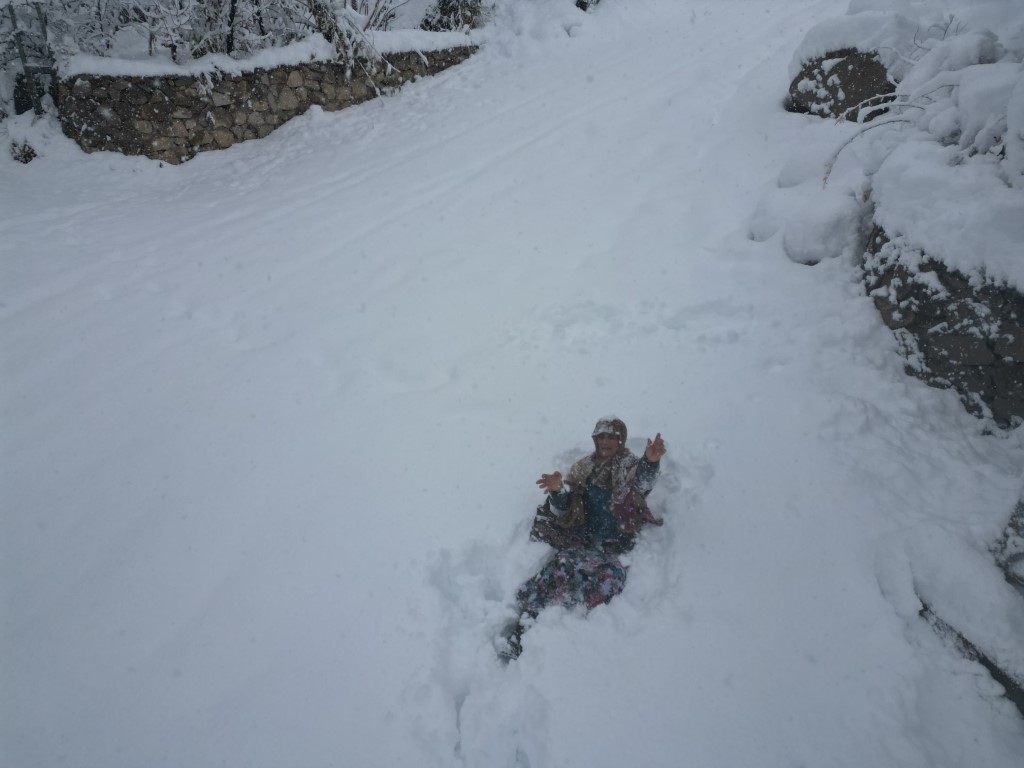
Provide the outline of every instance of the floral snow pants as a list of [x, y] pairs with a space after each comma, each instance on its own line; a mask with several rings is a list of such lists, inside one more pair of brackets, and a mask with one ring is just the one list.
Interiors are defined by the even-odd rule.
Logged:
[[553, 559], [535, 576], [522, 585], [517, 592], [517, 600], [522, 611], [535, 617], [545, 606], [559, 604], [568, 607], [574, 605], [585, 605], [588, 609], [609, 601], [623, 590], [626, 578], [626, 569], [616, 555], [599, 547], [576, 545], [557, 552]]

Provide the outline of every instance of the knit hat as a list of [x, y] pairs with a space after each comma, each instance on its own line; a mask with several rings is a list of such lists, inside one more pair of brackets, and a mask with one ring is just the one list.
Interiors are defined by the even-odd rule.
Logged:
[[604, 434], [612, 434], [616, 436], [621, 444], [624, 445], [627, 438], [627, 428], [623, 421], [613, 416], [607, 416], [599, 420], [595, 426], [592, 436], [594, 437]]

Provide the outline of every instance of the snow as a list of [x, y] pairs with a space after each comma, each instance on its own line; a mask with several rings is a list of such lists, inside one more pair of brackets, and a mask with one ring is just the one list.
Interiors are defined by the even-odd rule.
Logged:
[[[331, 61], [337, 58], [336, 48], [317, 32], [306, 39], [280, 47], [263, 49], [247, 59], [235, 59], [224, 54], [210, 54], [183, 64], [177, 64], [168, 56], [149, 56], [147, 52], [140, 51], [137, 58], [114, 58], [83, 54], [73, 55], [60, 68], [60, 75], [65, 78], [81, 75], [137, 76], [194, 75], [205, 73], [241, 74], [246, 72], [314, 61]], [[367, 32], [367, 41], [381, 54], [411, 51], [432, 51], [474, 44], [470, 35], [457, 32], [428, 32], [416, 29]]]
[[[969, 543], [938, 526], [920, 530], [908, 544], [913, 570], [921, 595], [933, 610], [957, 627], [963, 627], [962, 633], [969, 639], [973, 636], [980, 638], [974, 645], [1017, 679], [1024, 679], [1024, 651], [1018, 639], [1024, 635], [1024, 600], [991, 566], [991, 558], [988, 552], [971, 547]], [[959, 563], [959, 569], [955, 575], [944, 565], [949, 562]]]
[[813, 28], [795, 49], [789, 65], [789, 77], [794, 78], [801, 70], [805, 62], [835, 51], [853, 48], [866, 52], [877, 52], [879, 60], [896, 79], [901, 79], [907, 65], [906, 61], [914, 52], [914, 35], [920, 28], [915, 21], [894, 10], [865, 10], [847, 15], [827, 18]]
[[[1024, 722], [982, 666], [963, 658], [919, 617], [920, 597], [1013, 671], [1022, 669], [1021, 611], [988, 554], [1022, 492], [1022, 431], [1002, 432], [965, 414], [955, 395], [905, 376], [896, 343], [866, 296], [842, 230], [867, 185], [884, 195], [887, 162], [933, 186], [946, 149], [919, 128], [856, 141], [841, 153], [823, 192], [824, 163], [859, 127], [783, 112], [787, 62], [812, 26], [847, 10], [835, 0], [606, 0], [587, 15], [557, 0], [500, 2], [479, 53], [464, 64], [375, 101], [329, 115], [315, 108], [269, 136], [175, 166], [105, 153], [84, 155], [49, 121], [22, 115], [0, 128], [40, 152], [27, 166], [0, 155], [0, 360], [4, 515], [0, 524], [3, 673], [0, 737], [3, 764], [42, 766], [596, 766], [879, 765], [1011, 768], [1024, 752]], [[633, 451], [660, 431], [669, 448], [651, 506], [667, 524], [647, 532], [632, 554], [625, 593], [589, 614], [549, 609], [525, 635], [523, 657], [505, 668], [496, 660], [492, 638], [511, 615], [515, 588], [544, 562], [546, 547], [526, 540], [540, 476], [584, 455], [597, 417], [613, 411], [627, 422]], [[817, 232], [830, 248], [816, 267], [793, 263], [787, 251]], [[1008, 227], [970, 242], [994, 250], [1018, 235]], [[993, 192], [979, 159], [969, 194]]]
[[[904, 92], [912, 98], [916, 96], [923, 97], [922, 89], [927, 86], [935, 87], [933, 81], [936, 76], [959, 71], [974, 65], [996, 63], [1006, 54], [993, 32], [986, 30], [981, 32], [968, 32], [936, 44], [917, 61], [907, 76], [901, 83]], [[954, 78], [946, 78], [954, 82]]]
[[1006, 157], [1005, 163], [1009, 182], [1016, 188], [1024, 188], [1024, 78], [1018, 78], [1007, 104]]
[[[1024, 293], [1024, 201], [1020, 189], [1009, 188], [999, 176], [995, 162], [953, 165], [958, 149], [926, 140], [907, 140], [894, 150], [874, 178], [873, 195], [877, 203], [875, 218], [893, 238], [903, 234], [927, 253], [969, 275], [983, 272], [992, 280], [1008, 283]], [[976, 235], [980, 230], [987, 234], [979, 243]]]

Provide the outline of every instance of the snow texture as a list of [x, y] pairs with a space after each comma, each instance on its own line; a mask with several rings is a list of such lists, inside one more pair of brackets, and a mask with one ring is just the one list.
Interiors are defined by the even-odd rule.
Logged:
[[[856, 141], [838, 157], [820, 207], [823, 164], [859, 128], [783, 111], [787, 62], [810, 28], [846, 9], [834, 0], [607, 0], [585, 15], [563, 0], [500, 0], [476, 57], [398, 93], [333, 114], [314, 109], [268, 136], [173, 167], [136, 157], [81, 153], [50, 119], [7, 119], [3, 139], [29, 140], [40, 156], [25, 166], [0, 153], [0, 405], [4, 514], [0, 523], [0, 628], [4, 695], [0, 708], [1, 763], [13, 766], [481, 766], [868, 766], [1017, 768], [1024, 750], [1024, 722], [983, 667], [962, 657], [919, 617], [920, 596], [1012, 671], [1022, 668], [1021, 612], [988, 555], [1022, 491], [1023, 433], [1001, 432], [965, 414], [955, 395], [910, 379], [842, 244], [871, 173], [889, 161], [933, 186], [948, 148], [919, 128]], [[514, 589], [544, 562], [549, 550], [527, 539], [540, 472], [564, 471], [590, 448], [594, 420], [612, 411], [628, 423], [634, 452], [659, 431], [669, 447], [651, 506], [666, 525], [646, 532], [632, 554], [625, 593], [591, 612], [545, 610], [524, 637], [525, 653], [508, 667], [496, 661], [494, 637], [513, 612]], [[792, 263], [786, 251], [809, 252], [816, 237], [827, 246], [815, 268]], [[973, 243], [994, 253], [1015, 233], [1010, 224]], [[977, 169], [967, 193], [992, 195], [991, 177]]]

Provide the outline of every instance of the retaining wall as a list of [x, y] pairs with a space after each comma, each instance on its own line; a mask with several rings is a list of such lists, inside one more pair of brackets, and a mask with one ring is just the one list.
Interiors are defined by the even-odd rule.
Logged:
[[437, 51], [388, 54], [389, 66], [357, 62], [350, 77], [343, 63], [314, 62], [236, 74], [173, 75], [156, 77], [80, 75], [62, 80], [57, 95], [63, 132], [88, 152], [104, 150], [143, 156], [178, 164], [203, 151], [227, 148], [237, 142], [264, 137], [284, 123], [315, 104], [330, 112], [369, 100], [414, 78], [434, 74], [465, 60], [477, 49], [473, 45]]
[[968, 410], [980, 416], [987, 408], [996, 422], [1006, 428], [1024, 420], [1024, 295], [1010, 287], [970, 278], [917, 251], [905, 258], [908, 246], [898, 238], [893, 241], [878, 227], [871, 235], [864, 263], [867, 288], [886, 325], [898, 333], [908, 358], [907, 372], [934, 386], [955, 388]]

